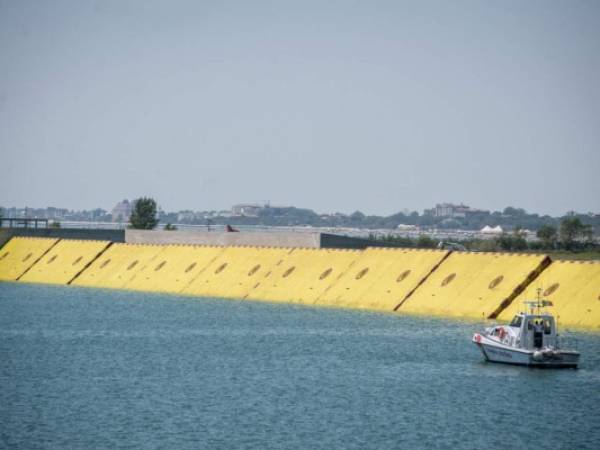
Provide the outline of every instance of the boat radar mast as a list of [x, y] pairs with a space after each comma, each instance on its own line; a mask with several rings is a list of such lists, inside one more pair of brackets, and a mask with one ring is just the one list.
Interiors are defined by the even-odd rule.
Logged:
[[536, 300], [532, 301], [524, 301], [523, 303], [528, 306], [531, 314], [540, 315], [543, 308], [553, 306], [553, 303], [549, 300], [543, 299], [541, 293], [542, 289], [537, 287], [537, 296]]

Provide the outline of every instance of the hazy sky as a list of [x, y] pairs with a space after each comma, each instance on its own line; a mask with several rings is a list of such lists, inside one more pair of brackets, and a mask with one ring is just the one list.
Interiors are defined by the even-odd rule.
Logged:
[[600, 1], [313, 1], [55, 1], [0, 0], [0, 205], [41, 207], [51, 205], [77, 209], [110, 208], [120, 199], [151, 195], [167, 210], [228, 208], [232, 203], [269, 201], [273, 204], [309, 207], [321, 212], [361, 210], [366, 213], [390, 214], [405, 208], [421, 210], [442, 201], [463, 202], [476, 207], [500, 209], [510, 205], [541, 213], [561, 214], [569, 210], [600, 212]]

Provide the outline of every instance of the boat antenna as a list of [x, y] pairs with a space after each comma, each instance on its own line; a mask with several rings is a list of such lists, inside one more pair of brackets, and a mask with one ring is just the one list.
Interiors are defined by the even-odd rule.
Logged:
[[542, 309], [549, 306], [553, 306], [553, 303], [550, 301], [542, 298], [542, 288], [540, 287], [536, 289], [537, 293], [536, 300], [534, 301], [525, 301], [524, 303], [529, 306], [529, 313], [533, 315], [539, 315], [542, 313]]

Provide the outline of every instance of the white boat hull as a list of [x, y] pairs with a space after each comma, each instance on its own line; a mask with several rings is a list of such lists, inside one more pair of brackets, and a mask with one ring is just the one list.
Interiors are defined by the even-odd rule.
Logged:
[[480, 334], [475, 334], [472, 341], [479, 347], [487, 361], [500, 363], [540, 367], [559, 368], [557, 367], [576, 368], [579, 361], [579, 353], [574, 351], [554, 350], [530, 350], [513, 347], [506, 345]]

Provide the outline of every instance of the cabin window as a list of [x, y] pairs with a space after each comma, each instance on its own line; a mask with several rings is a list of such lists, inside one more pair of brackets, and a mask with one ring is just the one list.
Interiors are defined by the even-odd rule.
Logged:
[[510, 324], [511, 327], [515, 327], [520, 328], [522, 323], [522, 317], [520, 316], [515, 316]]
[[548, 334], [547, 335], [551, 334], [551, 325], [549, 320], [544, 320], [544, 334]]

